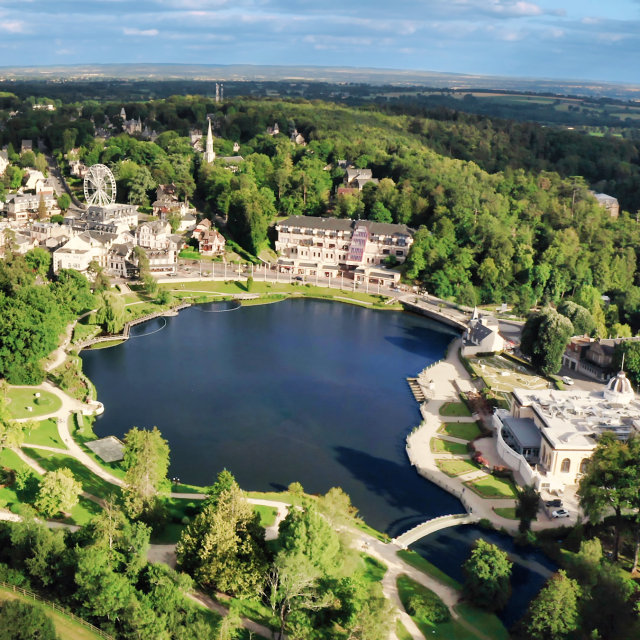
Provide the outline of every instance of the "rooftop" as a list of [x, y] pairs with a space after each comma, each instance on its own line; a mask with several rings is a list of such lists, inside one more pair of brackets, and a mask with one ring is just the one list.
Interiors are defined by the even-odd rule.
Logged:
[[[617, 402], [614, 394], [608, 392], [606, 397], [604, 391], [591, 391], [575, 389], [564, 391], [539, 389], [534, 391], [518, 388], [513, 390], [513, 395], [522, 406], [531, 407], [542, 425], [541, 434], [557, 449], [579, 449], [584, 448], [593, 449], [597, 437], [607, 431], [612, 432], [621, 439], [626, 439], [634, 432], [640, 432], [640, 398], [635, 396], [630, 400], [626, 398], [627, 404]], [[620, 400], [625, 401], [622, 393]]]

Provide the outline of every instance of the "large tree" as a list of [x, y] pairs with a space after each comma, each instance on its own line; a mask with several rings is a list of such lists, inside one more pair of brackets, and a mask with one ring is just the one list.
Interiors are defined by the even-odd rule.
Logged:
[[38, 494], [34, 505], [42, 514], [48, 517], [61, 513], [70, 513], [72, 508], [79, 502], [79, 497], [82, 490], [82, 484], [76, 481], [71, 471], [65, 467], [47, 472], [40, 483]]
[[578, 601], [580, 590], [576, 581], [569, 579], [564, 571], [559, 571], [548, 583], [531, 604], [526, 624], [527, 636], [533, 640], [561, 640], [572, 637], [573, 633], [579, 628]]
[[204, 586], [242, 597], [255, 597], [260, 591], [266, 566], [265, 530], [260, 526], [260, 518], [247, 501], [235, 480], [228, 489], [223, 489], [212, 501], [208, 501], [201, 512], [183, 533], [176, 548], [178, 560], [182, 567]]
[[531, 358], [532, 364], [538, 368], [546, 375], [557, 373], [561, 367], [563, 354], [570, 336], [574, 333], [573, 326], [568, 318], [557, 313], [554, 309], [547, 307], [539, 312], [531, 314], [528, 318], [523, 329], [521, 340], [521, 350], [523, 354]]
[[558, 312], [568, 318], [572, 324], [576, 335], [591, 335], [596, 327], [595, 322], [588, 309], [571, 301], [563, 301], [558, 307]]
[[126, 435], [124, 442], [124, 460], [123, 465], [126, 470], [123, 489], [125, 509], [130, 516], [136, 518], [143, 516], [148, 517], [155, 517], [162, 506], [159, 500], [160, 494], [166, 491], [168, 482], [166, 476], [169, 464], [169, 448], [167, 442], [156, 427], [151, 430], [141, 430], [134, 426]]
[[619, 546], [623, 510], [631, 509], [639, 491], [637, 467], [640, 463], [640, 447], [632, 446], [617, 439], [614, 433], [603, 433], [592, 455], [586, 470], [579, 483], [578, 494], [581, 506], [591, 521], [597, 521], [612, 510], [614, 517], [615, 533], [613, 555], [614, 562], [618, 560]]
[[100, 305], [96, 314], [96, 322], [102, 325], [107, 332], [113, 334], [121, 332], [125, 323], [125, 310], [123, 297], [111, 291], [100, 291]]
[[506, 552], [501, 551], [498, 547], [479, 538], [472, 551], [471, 556], [463, 565], [463, 571], [465, 575], [464, 592], [467, 598], [477, 606], [494, 611], [503, 609], [511, 594], [510, 578], [512, 569], [512, 563], [508, 561]]

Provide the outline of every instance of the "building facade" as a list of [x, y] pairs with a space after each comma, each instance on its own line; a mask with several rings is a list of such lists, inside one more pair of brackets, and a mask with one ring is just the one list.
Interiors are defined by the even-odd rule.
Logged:
[[399, 262], [405, 261], [413, 241], [413, 231], [405, 225], [401, 225], [344, 219], [324, 218], [304, 216], [293, 216], [275, 225], [278, 234], [276, 249], [284, 260], [302, 260], [315, 263], [339, 266], [342, 270], [352, 271], [359, 267], [370, 267], [382, 265], [391, 255]]

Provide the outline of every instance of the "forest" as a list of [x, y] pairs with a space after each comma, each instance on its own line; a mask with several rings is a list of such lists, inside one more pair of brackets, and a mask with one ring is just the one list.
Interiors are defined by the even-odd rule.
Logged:
[[[420, 283], [437, 296], [465, 304], [508, 302], [524, 313], [534, 304], [557, 303], [585, 291], [592, 304], [586, 308], [595, 316], [605, 315], [599, 335], [640, 330], [640, 291], [635, 278], [640, 229], [636, 214], [640, 184], [637, 142], [630, 139], [589, 137], [575, 132], [482, 117], [444, 109], [426, 110], [416, 105], [394, 108], [372, 105], [354, 108], [319, 101], [239, 98], [219, 103], [202, 96], [175, 96], [164, 100], [130, 103], [88, 101], [60, 106], [54, 113], [26, 107], [7, 121], [2, 138], [13, 145], [42, 133], [47, 144], [60, 155], [76, 147], [85, 163], [103, 162], [111, 166], [118, 181], [119, 199], [148, 205], [157, 184], [175, 182], [182, 197], [194, 198], [207, 215], [229, 215], [228, 230], [246, 250], [256, 253], [269, 242], [269, 227], [277, 216], [296, 214], [362, 218], [406, 224], [415, 230], [415, 241], [404, 269], [404, 278]], [[235, 173], [221, 159], [205, 167], [186, 137], [193, 128], [205, 129], [207, 116], [213, 122], [217, 155], [232, 155], [235, 141], [244, 160]], [[129, 118], [139, 118], [160, 136], [153, 142], [122, 134], [95, 140], [95, 129], [107, 120], [118, 130], [123, 105]], [[371, 169], [379, 185], [369, 184], [360, 193], [334, 196], [344, 174], [337, 161], [346, 159], [358, 167]], [[623, 211], [618, 219], [611, 219], [588, 192], [591, 187], [619, 197]], [[288, 133], [296, 128], [306, 139], [306, 146], [291, 144]], [[266, 127], [280, 124], [281, 134], [266, 135]], [[613, 303], [604, 309], [599, 296], [607, 295]]]

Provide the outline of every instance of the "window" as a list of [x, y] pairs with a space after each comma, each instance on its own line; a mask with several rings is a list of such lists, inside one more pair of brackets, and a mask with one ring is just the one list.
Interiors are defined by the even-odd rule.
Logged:
[[403, 256], [404, 254], [404, 252], [402, 251], [396, 251], [396, 256]]
[[590, 459], [586, 458], [581, 461], [579, 471], [582, 474], [586, 473], [589, 465], [589, 460]]
[[560, 468], [561, 473], [569, 473], [571, 464], [570, 465], [570, 461], [567, 457], [562, 461], [561, 466], [561, 470]]

